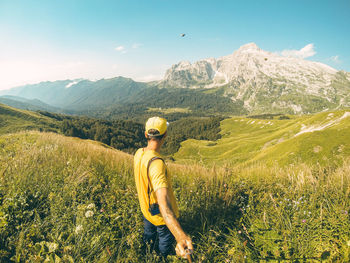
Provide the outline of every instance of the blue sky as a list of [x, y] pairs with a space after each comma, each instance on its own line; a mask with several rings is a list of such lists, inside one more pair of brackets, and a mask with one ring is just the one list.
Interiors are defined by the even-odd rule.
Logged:
[[[215, 1], [203, 0], [199, 1], [167, 0], [126, 0], [122, 1], [90, 0], [0, 0], [0, 90], [19, 85], [49, 80], [81, 78], [96, 79], [123, 76], [144, 81], [162, 78], [166, 70], [173, 64], [183, 60], [194, 61], [210, 57], [218, 57], [230, 54], [246, 43], [253, 42], [266, 51], [292, 54], [306, 46], [305, 59], [322, 62], [340, 70], [350, 71], [350, 0], [323, 1], [300, 0]], [[180, 33], [186, 33], [186, 37], [181, 37]]]

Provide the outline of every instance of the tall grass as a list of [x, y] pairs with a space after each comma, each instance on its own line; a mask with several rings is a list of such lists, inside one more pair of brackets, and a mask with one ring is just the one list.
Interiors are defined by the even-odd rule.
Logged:
[[[142, 219], [134, 184], [131, 156], [96, 142], [77, 139], [49, 133], [28, 132], [0, 136], [0, 262], [42, 262], [46, 261], [59, 262], [156, 262], [157, 258], [151, 253], [145, 253], [142, 244]], [[277, 166], [269, 167], [260, 163], [243, 168], [214, 167], [210, 169], [199, 166], [187, 166], [170, 163], [175, 193], [180, 207], [181, 223], [186, 231], [194, 238], [196, 262], [263, 262], [267, 261], [284, 262], [348, 262], [350, 258], [350, 159], [345, 159], [341, 167], [309, 166], [301, 164], [281, 168]], [[169, 260], [175, 262], [180, 260], [173, 258]]]

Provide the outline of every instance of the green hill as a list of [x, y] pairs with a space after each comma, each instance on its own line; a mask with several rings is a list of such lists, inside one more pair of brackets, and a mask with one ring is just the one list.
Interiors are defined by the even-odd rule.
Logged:
[[57, 132], [59, 130], [59, 126], [57, 121], [53, 119], [35, 112], [23, 110], [21, 110], [1, 104], [0, 105], [0, 134], [10, 133], [23, 130], [32, 130], [49, 131], [53, 131]]
[[133, 152], [140, 147], [143, 146], [143, 125], [135, 122], [119, 120], [109, 122], [109, 121], [102, 120], [85, 117], [73, 116], [52, 113], [41, 111], [36, 112], [21, 110], [0, 104], [0, 135], [10, 133], [27, 130], [48, 131], [59, 133], [69, 136], [78, 137], [84, 139], [90, 139], [102, 142], [115, 148], [128, 152]]
[[[184, 163], [199, 163], [207, 165], [211, 165], [215, 164], [232, 166], [241, 165], [247, 165], [256, 162], [263, 162], [270, 165], [276, 162], [280, 165], [302, 162], [311, 164], [322, 163], [338, 163], [345, 157], [350, 155], [350, 111], [343, 110], [339, 111], [325, 112], [312, 115], [280, 117], [284, 115], [269, 115], [254, 116], [249, 118], [243, 117], [237, 117], [226, 119], [221, 122], [221, 139], [214, 141], [188, 140], [182, 143], [180, 149], [173, 157], [178, 161]], [[267, 116], [272, 119], [264, 119]]]
[[[63, 136], [53, 133], [23, 132], [14, 134], [0, 135], [0, 262], [159, 262], [153, 254], [142, 252], [142, 220], [133, 180], [132, 157], [98, 142]], [[271, 260], [293, 262], [301, 261], [314, 262], [350, 262], [350, 227], [349, 223], [350, 201], [350, 159], [337, 169], [301, 165], [285, 168], [276, 166], [254, 165], [244, 168], [206, 169], [197, 165], [187, 166], [169, 163], [175, 194], [179, 204], [182, 226], [193, 238], [195, 246], [195, 262], [265, 262]], [[184, 262], [173, 257], [169, 262]]]

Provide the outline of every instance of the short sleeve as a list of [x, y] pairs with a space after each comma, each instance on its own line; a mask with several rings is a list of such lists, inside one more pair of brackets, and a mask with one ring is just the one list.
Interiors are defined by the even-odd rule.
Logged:
[[149, 168], [149, 176], [152, 183], [153, 188], [154, 192], [160, 188], [164, 188], [162, 187], [168, 188], [169, 186], [166, 177], [166, 166], [162, 160], [161, 159], [157, 159], [153, 161], [152, 161]]

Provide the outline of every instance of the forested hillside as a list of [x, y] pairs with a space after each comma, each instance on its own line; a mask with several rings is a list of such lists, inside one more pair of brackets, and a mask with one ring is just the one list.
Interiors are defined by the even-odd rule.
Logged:
[[[140, 91], [119, 104], [112, 104], [107, 107], [91, 108], [93, 109], [88, 108], [83, 111], [75, 111], [76, 114], [85, 114], [91, 116], [110, 120], [121, 119], [125, 119], [136, 120], [142, 122], [149, 117], [155, 114], [161, 114], [166, 118], [170, 120], [176, 120], [185, 117], [221, 116], [243, 115], [247, 112], [243, 107], [243, 102], [238, 100], [234, 102], [229, 98], [222, 96], [222, 90], [218, 90], [209, 92], [206, 90], [199, 90], [168, 88], [149, 87]], [[164, 115], [164, 110], [178, 108], [188, 111], [178, 112], [169, 112]], [[150, 112], [148, 111], [153, 108], [157, 108], [162, 110]]]
[[[86, 117], [65, 115], [41, 111], [34, 112], [15, 109], [4, 105], [0, 105], [0, 134], [9, 133], [25, 130], [30, 130], [49, 131], [63, 134], [68, 136], [99, 141], [114, 148], [127, 152], [133, 153], [139, 148], [147, 144], [144, 134], [144, 116], [141, 123], [127, 120], [112, 120], [110, 121]], [[191, 117], [173, 121], [169, 120], [171, 123], [168, 136], [163, 153], [170, 156], [178, 150], [182, 141], [192, 138], [197, 139], [215, 140], [220, 138], [220, 121], [223, 119], [219, 117], [207, 118]], [[149, 116], [154, 116], [161, 112], [149, 112]]]
[[[41, 112], [44, 114], [61, 121], [60, 129], [64, 135], [69, 136], [78, 137], [84, 139], [90, 139], [102, 142], [113, 147], [130, 153], [134, 153], [139, 148], [147, 145], [144, 133], [144, 124], [128, 121], [118, 120], [112, 121], [108, 121], [83, 117], [73, 117], [64, 115]], [[223, 119], [218, 117], [208, 118], [200, 118], [190, 117], [175, 121], [170, 124], [168, 131], [168, 136], [162, 149], [162, 153], [169, 156], [177, 152], [180, 147], [180, 143], [191, 138], [195, 139], [216, 140], [220, 138], [220, 121]]]
[[175, 114], [174, 117], [193, 116], [234, 115], [241, 115], [246, 113], [242, 101], [238, 100], [234, 101], [227, 97], [224, 97], [223, 89], [207, 90], [182, 89], [171, 87], [164, 87], [155, 83], [146, 83], [136, 82], [128, 78], [118, 77], [119, 78], [103, 79], [98, 81], [80, 80], [69, 81], [45, 82], [16, 88], [1, 92], [5, 95], [11, 95], [11, 102], [7, 99], [3, 98], [3, 102], [14, 106], [19, 105], [24, 108], [24, 103], [30, 104], [26, 106], [34, 108], [33, 99], [38, 99], [47, 105], [41, 108], [51, 112], [53, 111], [58, 112], [57, 106], [63, 113], [88, 116], [111, 120], [120, 119], [138, 119], [146, 115], [149, 108], [161, 108], [166, 109], [175, 107], [189, 110], [186, 115], [181, 115]]

